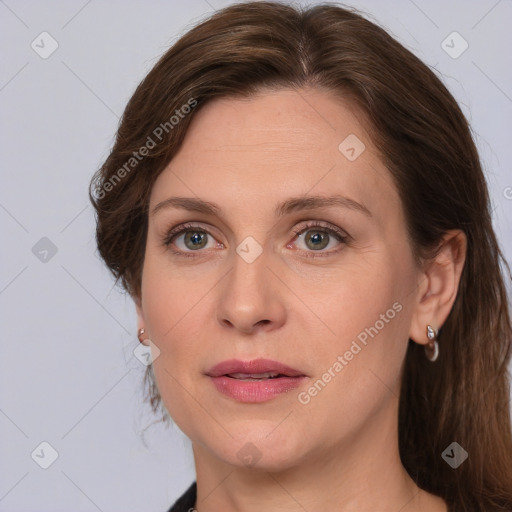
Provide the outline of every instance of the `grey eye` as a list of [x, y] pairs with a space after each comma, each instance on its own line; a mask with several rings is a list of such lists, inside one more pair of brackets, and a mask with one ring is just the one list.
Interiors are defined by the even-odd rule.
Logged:
[[184, 242], [187, 248], [193, 250], [200, 249], [204, 247], [207, 243], [207, 239], [208, 235], [205, 231], [186, 231], [184, 235]]
[[324, 231], [316, 229], [308, 230], [305, 235], [305, 242], [308, 247], [313, 250], [324, 249], [328, 245], [330, 238], [329, 234]]

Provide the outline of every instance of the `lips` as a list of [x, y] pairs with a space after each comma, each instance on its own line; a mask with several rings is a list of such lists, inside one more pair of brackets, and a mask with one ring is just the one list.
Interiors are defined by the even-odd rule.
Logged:
[[209, 370], [206, 374], [212, 381], [217, 391], [239, 402], [256, 403], [270, 400], [299, 386], [306, 377], [303, 373], [279, 362], [266, 359], [257, 359], [251, 361], [229, 360], [216, 365]]
[[290, 367], [278, 362], [266, 359], [257, 359], [250, 361], [230, 360], [217, 364], [206, 373], [211, 377], [227, 376], [238, 379], [251, 378], [257, 379], [266, 378], [275, 378], [280, 376], [285, 377], [295, 377], [304, 376], [303, 373]]

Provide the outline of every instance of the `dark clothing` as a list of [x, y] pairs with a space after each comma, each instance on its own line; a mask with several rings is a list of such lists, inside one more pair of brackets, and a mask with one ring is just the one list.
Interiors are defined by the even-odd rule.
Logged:
[[196, 482], [194, 482], [188, 489], [171, 507], [168, 512], [188, 512], [194, 510], [196, 499]]

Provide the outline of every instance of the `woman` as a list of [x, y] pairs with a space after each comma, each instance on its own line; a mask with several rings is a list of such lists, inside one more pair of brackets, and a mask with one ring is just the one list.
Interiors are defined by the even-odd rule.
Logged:
[[97, 211], [97, 243], [102, 258], [136, 302], [140, 341], [151, 348], [154, 360], [147, 373], [151, 406], [170, 416], [192, 441], [197, 480], [170, 510], [227, 511], [231, 510], [456, 511], [512, 511], [512, 448], [507, 371], [511, 348], [511, 326], [501, 265], [502, 256], [492, 229], [487, 188], [467, 122], [448, 90], [425, 65], [381, 29], [354, 12], [328, 4], [303, 10], [277, 3], [257, 2], [229, 6], [185, 34], [160, 60], [138, 87], [125, 111], [113, 149], [91, 184], [91, 199]]

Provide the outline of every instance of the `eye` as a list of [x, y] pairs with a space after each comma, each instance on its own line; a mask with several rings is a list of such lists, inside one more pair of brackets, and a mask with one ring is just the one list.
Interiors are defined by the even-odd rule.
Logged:
[[[212, 248], [212, 246], [207, 244], [209, 243], [208, 237], [214, 238], [209, 232], [202, 227], [190, 224], [185, 224], [172, 229], [165, 237], [164, 242], [165, 246], [169, 247], [173, 244], [177, 246], [179, 250], [170, 249], [176, 254], [188, 256], [187, 252], [195, 252], [201, 249], [208, 248]], [[217, 242], [217, 247], [222, 248], [223, 244]]]
[[[296, 236], [294, 240], [299, 240], [304, 243], [306, 249], [300, 249], [307, 252], [322, 252], [318, 256], [325, 256], [337, 252], [337, 249], [328, 251], [323, 251], [333, 242], [337, 242], [343, 244], [347, 243], [350, 238], [348, 234], [337, 228], [327, 226], [317, 221], [313, 221], [295, 229], [294, 232]], [[315, 257], [318, 255], [312, 254], [308, 257]]]
[[[339, 228], [328, 226], [318, 221], [311, 221], [305, 225], [301, 225], [293, 231], [295, 236], [292, 242], [286, 246], [291, 248], [291, 243], [299, 240], [305, 244], [306, 249], [298, 249], [305, 253], [306, 257], [326, 256], [338, 252], [339, 249], [324, 251], [325, 248], [330, 246], [335, 240], [339, 244], [345, 244], [350, 240], [350, 236]], [[208, 230], [197, 225], [191, 224], [182, 224], [170, 230], [165, 236], [163, 242], [165, 246], [171, 250], [176, 255], [188, 257], [194, 257], [200, 255], [192, 253], [201, 253], [200, 249], [224, 248], [224, 244], [217, 242]], [[176, 246], [177, 250], [173, 249], [172, 246]], [[310, 254], [316, 252], [320, 254]]]

